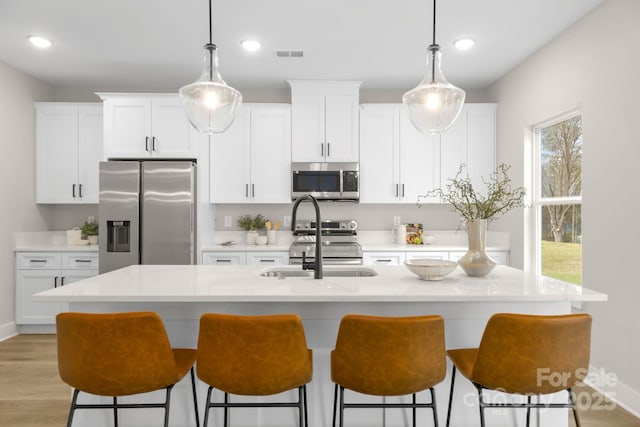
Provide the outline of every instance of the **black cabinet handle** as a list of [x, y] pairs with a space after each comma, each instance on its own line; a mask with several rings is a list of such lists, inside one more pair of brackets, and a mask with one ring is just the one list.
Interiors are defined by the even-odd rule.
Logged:
[[216, 263], [231, 263], [231, 259], [216, 259]]
[[40, 259], [32, 259], [28, 262], [33, 263], [46, 263], [47, 261], [48, 260]]
[[255, 184], [250, 185], [252, 186], [252, 197], [255, 197]]
[[145, 137], [145, 151], [149, 152], [149, 137], [147, 137], [149, 136]]
[[63, 276], [62, 276], [60, 281], [60, 285], [61, 287], [64, 286], [64, 281], [65, 277]]
[[83, 184], [79, 184], [79, 197], [82, 198], [83, 196]]
[[321, 157], [324, 157], [324, 143], [321, 143]]
[[248, 198], [249, 196], [249, 184], [245, 184], [245, 197]]
[[152, 137], [152, 151], [156, 151], [156, 137], [154, 137], [156, 136]]
[[330, 157], [330, 143], [327, 143], [327, 157]]
[[395, 197], [398, 197], [399, 195], [399, 184], [397, 184], [395, 186], [396, 188], [396, 192]]
[[402, 197], [405, 197], [405, 184], [402, 184]]
[[275, 259], [260, 259], [260, 263], [275, 263]]
[[74, 262], [79, 263], [91, 263], [91, 260], [83, 259], [75, 259]]
[[76, 196], [76, 184], [73, 184], [72, 187], [72, 197], [75, 198]]
[[55, 276], [54, 279], [54, 288], [57, 288], [58, 284], [57, 285], [58, 277], [59, 276]]

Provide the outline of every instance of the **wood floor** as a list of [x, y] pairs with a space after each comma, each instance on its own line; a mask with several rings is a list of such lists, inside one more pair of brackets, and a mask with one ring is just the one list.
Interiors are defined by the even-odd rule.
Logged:
[[[66, 425], [71, 395], [71, 390], [59, 379], [57, 369], [55, 335], [19, 335], [0, 343], [0, 427], [62, 427]], [[618, 407], [613, 410], [587, 410], [583, 409], [579, 411], [582, 427], [640, 427], [640, 420]], [[577, 390], [577, 392], [594, 393], [591, 389], [585, 387]], [[569, 426], [574, 426], [571, 416]]]

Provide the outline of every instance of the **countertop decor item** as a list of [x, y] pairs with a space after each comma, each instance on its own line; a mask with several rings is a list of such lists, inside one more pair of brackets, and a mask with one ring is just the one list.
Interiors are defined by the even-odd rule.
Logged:
[[258, 230], [264, 229], [266, 221], [264, 217], [260, 214], [257, 214], [254, 218], [250, 214], [246, 214], [238, 218], [238, 225], [242, 228], [247, 231], [246, 243], [250, 245], [256, 244], [256, 240], [258, 236]]
[[94, 245], [98, 243], [98, 236], [99, 228], [97, 222], [85, 222], [81, 230], [83, 235], [87, 237], [89, 244]]
[[229, 86], [222, 78], [218, 69], [217, 47], [212, 41], [212, 1], [209, 0], [209, 42], [204, 45], [204, 68], [200, 77], [194, 82], [180, 88], [179, 95], [189, 122], [200, 132], [210, 134], [224, 132], [233, 122], [236, 113], [242, 102], [242, 96], [239, 91]]
[[485, 251], [487, 226], [489, 222], [512, 209], [523, 205], [525, 191], [523, 187], [512, 188], [510, 179], [507, 172], [511, 167], [503, 163], [499, 165], [489, 179], [484, 181], [487, 191], [481, 192], [474, 189], [468, 173], [463, 176], [463, 170], [467, 167], [462, 163], [458, 172], [454, 178], [450, 179], [444, 190], [440, 187], [418, 197], [418, 206], [421, 199], [435, 196], [440, 198], [442, 202], [449, 203], [455, 211], [461, 215], [461, 220], [465, 225], [468, 236], [469, 247], [468, 252], [457, 262], [469, 276], [478, 277], [487, 276], [497, 263], [488, 256]]
[[438, 281], [443, 280], [444, 277], [453, 271], [456, 267], [457, 263], [453, 261], [434, 259], [423, 259], [420, 258], [416, 259], [405, 261], [405, 266], [421, 280], [432, 281]]
[[436, 0], [433, 0], [433, 42], [428, 48], [427, 72], [418, 86], [403, 95], [402, 101], [408, 112], [411, 121], [419, 132], [431, 134], [441, 134], [446, 132], [452, 125], [460, 114], [466, 96], [463, 90], [449, 83], [446, 79], [441, 69], [441, 52], [440, 47], [436, 42]]

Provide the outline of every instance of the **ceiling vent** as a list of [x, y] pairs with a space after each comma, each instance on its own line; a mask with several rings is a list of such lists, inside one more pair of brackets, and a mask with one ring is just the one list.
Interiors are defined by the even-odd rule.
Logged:
[[304, 54], [303, 50], [302, 50], [277, 49], [279, 50], [275, 50], [275, 54], [277, 58], [303, 58]]

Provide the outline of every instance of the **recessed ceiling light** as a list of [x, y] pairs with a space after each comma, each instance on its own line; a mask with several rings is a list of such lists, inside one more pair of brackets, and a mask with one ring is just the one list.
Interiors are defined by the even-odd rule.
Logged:
[[262, 44], [258, 41], [254, 40], [248, 40], [250, 39], [246, 40], [242, 40], [241, 43], [242, 47], [246, 50], [250, 52], [254, 52], [260, 49]]
[[47, 48], [51, 46], [53, 43], [49, 40], [45, 38], [37, 36], [29, 36], [28, 38], [32, 45], [33, 45], [39, 48]]
[[454, 46], [459, 50], [467, 50], [474, 46], [475, 42], [473, 39], [469, 38], [463, 38], [459, 39], [454, 42]]

